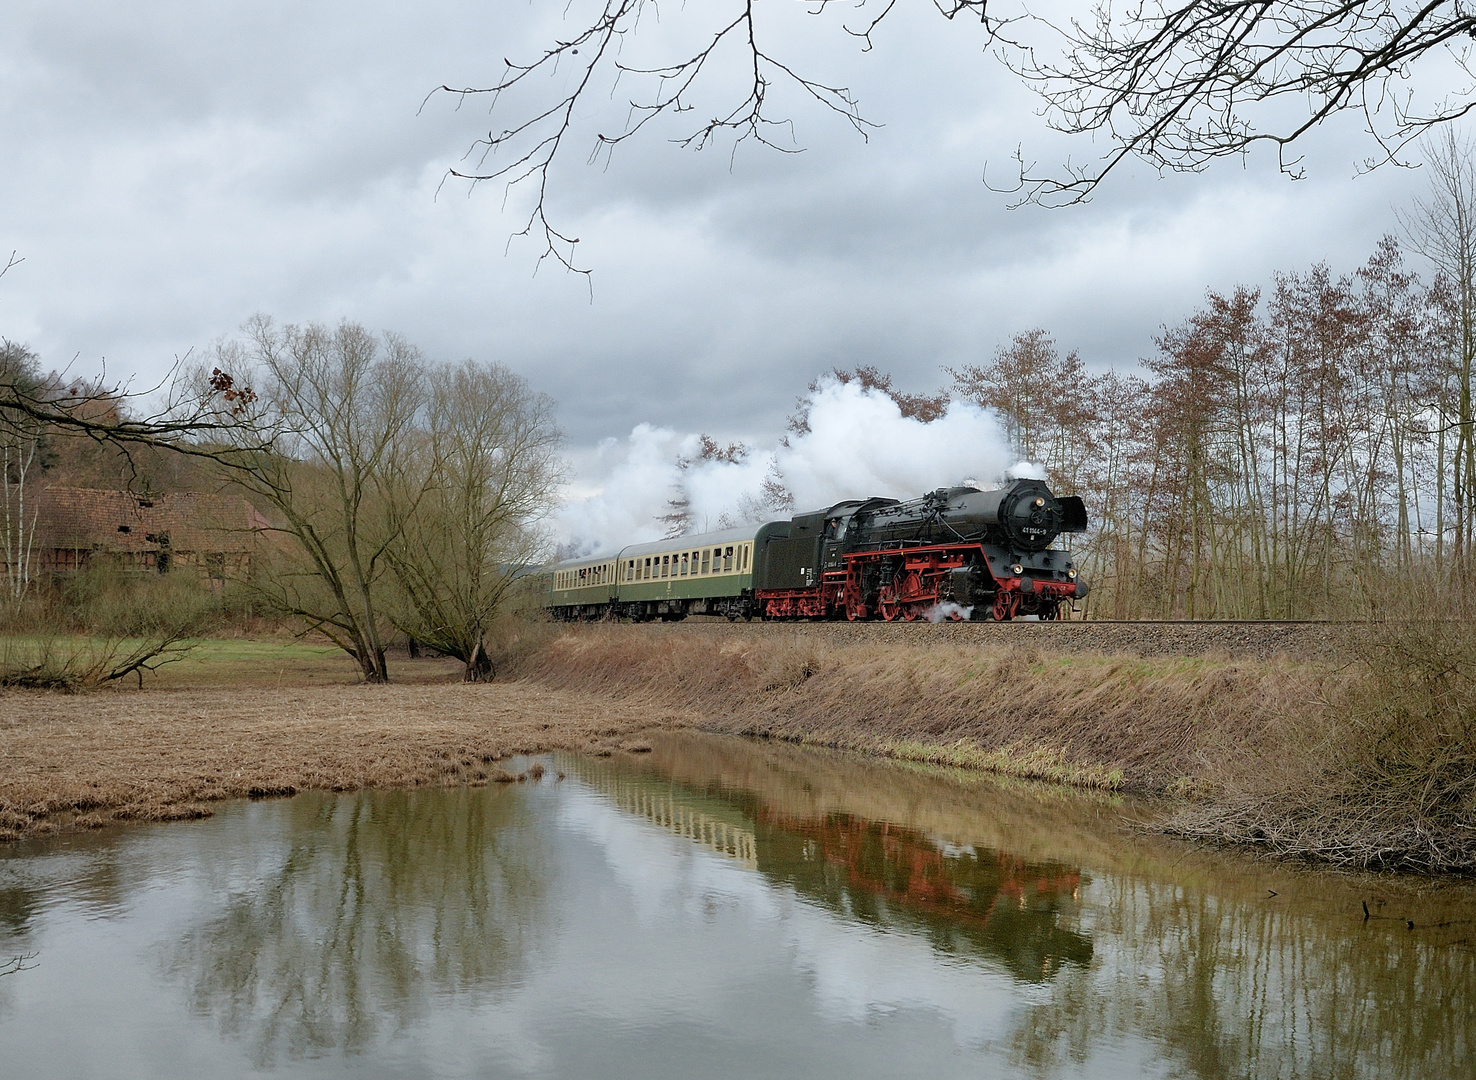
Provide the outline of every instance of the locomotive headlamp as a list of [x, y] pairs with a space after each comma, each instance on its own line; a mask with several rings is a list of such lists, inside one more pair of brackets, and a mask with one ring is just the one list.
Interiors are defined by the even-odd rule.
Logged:
[[1074, 569], [1067, 569], [1067, 575], [1069, 579], [1075, 579], [1077, 575], [1077, 571]]
[[1044, 503], [1043, 497], [1037, 497], [1034, 502], [1035, 506], [1039, 507], [1043, 507]]
[[1017, 576], [1023, 574], [1023, 565], [1016, 563], [1011, 568], [1012, 573]]

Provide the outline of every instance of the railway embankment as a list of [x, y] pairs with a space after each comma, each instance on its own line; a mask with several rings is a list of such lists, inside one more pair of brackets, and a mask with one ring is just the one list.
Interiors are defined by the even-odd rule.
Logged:
[[1096, 787], [1165, 795], [1180, 801], [1164, 827], [1183, 835], [1256, 847], [1269, 853], [1358, 866], [1437, 872], [1476, 870], [1476, 651], [1463, 624], [1345, 625], [1306, 623], [1091, 623], [991, 625], [693, 624], [668, 626], [581, 626], [558, 632], [513, 664], [513, 677], [654, 710], [678, 710], [704, 728]]

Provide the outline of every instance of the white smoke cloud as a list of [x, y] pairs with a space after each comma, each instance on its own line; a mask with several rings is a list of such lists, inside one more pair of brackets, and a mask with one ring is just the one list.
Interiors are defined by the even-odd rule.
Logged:
[[[936, 488], [959, 484], [990, 485], [1014, 475], [1039, 475], [1037, 466], [1015, 462], [999, 424], [990, 414], [968, 402], [951, 402], [943, 416], [929, 423], [903, 415], [897, 403], [885, 393], [828, 379], [810, 396], [809, 429], [768, 450], [752, 449], [739, 461], [701, 459], [700, 436], [641, 424], [624, 440], [606, 440], [581, 482], [585, 493], [573, 498], [556, 518], [555, 529], [568, 548], [584, 553], [606, 553], [628, 544], [661, 538], [668, 530], [661, 520], [680, 488], [688, 497], [692, 531], [721, 528], [735, 523], [788, 516], [765, 505], [764, 480], [777, 479], [793, 495], [795, 510], [816, 509], [844, 499], [874, 497], [913, 498]], [[678, 457], [692, 462], [685, 470], [677, 466]]]

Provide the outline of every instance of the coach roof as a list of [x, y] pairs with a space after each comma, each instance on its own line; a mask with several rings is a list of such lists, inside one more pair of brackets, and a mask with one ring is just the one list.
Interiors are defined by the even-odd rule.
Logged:
[[644, 544], [633, 545], [625, 548], [619, 553], [618, 558], [627, 559], [653, 554], [659, 554], [752, 541], [761, 527], [761, 522], [739, 527], [711, 532], [687, 535]]

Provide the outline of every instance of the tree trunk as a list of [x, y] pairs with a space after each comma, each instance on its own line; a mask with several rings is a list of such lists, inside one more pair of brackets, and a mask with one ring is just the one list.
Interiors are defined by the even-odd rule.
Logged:
[[486, 682], [491, 681], [495, 673], [493, 665], [484, 648], [482, 640], [479, 639], [466, 663], [463, 679], [466, 682]]

